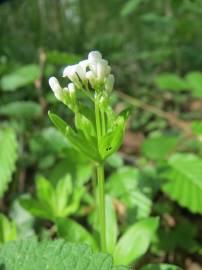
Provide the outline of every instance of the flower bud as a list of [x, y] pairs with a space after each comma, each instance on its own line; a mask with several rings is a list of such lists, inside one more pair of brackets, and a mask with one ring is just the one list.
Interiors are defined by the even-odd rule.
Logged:
[[68, 89], [71, 97], [72, 96], [73, 96], [76, 90], [75, 85], [73, 83], [69, 83], [68, 85]]
[[113, 88], [115, 80], [114, 77], [115, 76], [111, 74], [109, 75], [108, 76], [105, 81], [105, 89], [109, 92], [111, 92]]
[[89, 62], [94, 63], [95, 63], [99, 62], [102, 58], [102, 56], [100, 52], [98, 51], [93, 51], [88, 54], [88, 58]]
[[79, 66], [81, 66], [84, 71], [85, 69], [85, 72], [88, 65], [89, 65], [89, 61], [87, 60], [83, 60], [79, 62]]
[[104, 80], [105, 76], [108, 75], [108, 69], [109, 71], [108, 66], [108, 62], [106, 60], [102, 59], [101, 61], [97, 63], [97, 76], [98, 80]]
[[76, 73], [77, 65], [69, 65], [71, 66], [67, 66], [64, 70], [63, 73], [63, 77], [68, 77], [71, 81], [75, 81], [78, 80], [78, 77]]
[[51, 77], [50, 79], [49, 77], [49, 84], [51, 88], [54, 93], [54, 94], [58, 100], [61, 100], [62, 98], [62, 89], [58, 81], [55, 77]]

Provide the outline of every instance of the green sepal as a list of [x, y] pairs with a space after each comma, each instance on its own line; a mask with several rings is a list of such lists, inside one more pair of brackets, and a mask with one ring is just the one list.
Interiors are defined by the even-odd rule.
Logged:
[[61, 118], [57, 115], [48, 111], [48, 115], [53, 124], [65, 135], [66, 131], [66, 127], [68, 126], [66, 122]]

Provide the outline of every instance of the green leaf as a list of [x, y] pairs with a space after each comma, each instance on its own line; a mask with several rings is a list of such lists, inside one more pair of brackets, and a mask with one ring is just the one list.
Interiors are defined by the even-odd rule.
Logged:
[[168, 194], [172, 199], [176, 201], [182, 206], [187, 208], [194, 213], [198, 213], [202, 214], [202, 175], [201, 171], [202, 167], [202, 160], [196, 156], [189, 154], [176, 154], [171, 157], [168, 163], [170, 167], [170, 170], [167, 175], [168, 180], [162, 187], [164, 192]]
[[68, 125], [67, 124], [64, 120], [57, 115], [52, 113], [49, 110], [48, 115], [53, 124], [57, 127], [60, 132], [62, 132], [65, 136], [66, 132], [66, 129]]
[[97, 244], [95, 240], [87, 230], [83, 226], [76, 222], [70, 219], [62, 218], [60, 218], [56, 220], [56, 224], [59, 236], [64, 238], [68, 241], [70, 242], [81, 243], [85, 243], [89, 245], [94, 249], [96, 250], [97, 248]]
[[136, 10], [141, 1], [142, 0], [128, 0], [126, 4], [123, 7], [121, 11], [121, 15], [124, 17], [128, 16], [129, 15], [134, 11]]
[[120, 116], [121, 117], [118, 117], [116, 121], [116, 125], [113, 130], [114, 131], [109, 132], [103, 136], [103, 137], [100, 144], [100, 149], [99, 149], [101, 157], [104, 160], [118, 150], [122, 143], [124, 134], [125, 124], [124, 118]]
[[63, 216], [63, 213], [67, 205], [69, 197], [71, 194], [73, 190], [71, 178], [69, 174], [67, 174], [67, 175], [58, 181], [55, 192], [56, 197], [56, 201], [57, 205], [56, 204], [57, 213], [61, 216]]
[[169, 154], [174, 150], [177, 145], [178, 141], [178, 137], [169, 136], [165, 135], [158, 135], [160, 136], [150, 137], [144, 140], [141, 146], [141, 150], [143, 154], [144, 155], [148, 158], [152, 160], [161, 160], [166, 158], [168, 154]]
[[28, 239], [15, 242], [11, 242], [3, 246], [0, 250], [0, 264], [7, 270], [40, 270], [44, 269], [49, 270], [93, 270], [127, 270], [127, 267], [113, 267], [112, 258], [107, 254], [99, 253], [95, 253], [86, 245], [68, 243], [64, 240], [60, 240], [39, 242], [32, 238], [28, 238]]
[[80, 152], [90, 159], [94, 161], [100, 161], [100, 156], [97, 149], [96, 144], [96, 142], [94, 138], [93, 137], [91, 141], [89, 140], [87, 140], [82, 132], [77, 133], [70, 127], [69, 126], [66, 130], [66, 136], [76, 150]]
[[18, 118], [29, 119], [36, 118], [40, 116], [42, 112], [40, 105], [35, 102], [29, 101], [18, 101], [10, 103], [9, 103], [5, 105], [1, 106], [0, 111], [0, 115], [8, 116], [9, 117]]
[[164, 73], [159, 75], [155, 78], [155, 82], [158, 87], [163, 90], [179, 91], [187, 89], [187, 82], [180, 78], [178, 75], [170, 73]]
[[9, 221], [4, 215], [0, 213], [0, 243], [5, 243], [12, 240], [15, 240], [17, 236], [16, 227], [14, 223]]
[[[108, 179], [107, 178], [106, 188], [110, 195], [121, 200], [121, 202], [128, 206], [128, 213], [132, 213], [133, 218], [133, 222], [138, 219], [142, 219], [143, 218], [148, 217], [151, 211], [152, 203], [150, 197], [153, 192], [152, 181], [151, 175], [149, 179], [149, 184], [144, 180], [146, 180], [145, 176], [141, 175], [139, 171], [135, 168], [125, 166], [119, 169], [114, 173], [110, 175]], [[147, 196], [148, 190], [149, 194]]]
[[118, 235], [118, 228], [116, 214], [115, 210], [113, 206], [113, 202], [111, 197], [107, 195], [106, 197], [105, 195], [105, 207], [106, 225], [106, 229], [107, 227], [106, 234], [106, 239], [107, 251], [109, 254], [113, 254], [113, 253], [116, 243]]
[[167, 264], [149, 264], [144, 266], [139, 270], [183, 270], [183, 269], [175, 265]]
[[13, 130], [9, 128], [2, 128], [0, 131], [0, 181], [0, 199], [6, 190], [9, 182], [11, 181], [11, 177], [15, 169], [15, 163], [17, 159], [17, 149], [18, 145], [16, 136]]
[[194, 121], [191, 123], [192, 130], [195, 135], [200, 135], [198, 136], [202, 135], [202, 121], [196, 121], [198, 120]]
[[148, 249], [151, 242], [153, 236], [158, 227], [159, 222], [157, 218], [147, 218], [136, 223], [129, 228], [119, 240], [114, 251], [113, 255], [115, 264], [119, 264], [128, 265], [136, 261], [143, 255], [144, 255], [147, 250]]
[[192, 93], [194, 97], [202, 98], [202, 73], [200, 72], [191, 72], [186, 75], [186, 79], [188, 83], [190, 86]]
[[36, 65], [32, 64], [20, 68], [16, 71], [10, 74], [6, 75], [3, 76], [0, 82], [0, 84], [3, 90], [6, 91], [13, 91], [19, 88], [23, 87], [32, 83], [37, 79], [39, 78], [39, 72], [40, 74], [39, 67]]

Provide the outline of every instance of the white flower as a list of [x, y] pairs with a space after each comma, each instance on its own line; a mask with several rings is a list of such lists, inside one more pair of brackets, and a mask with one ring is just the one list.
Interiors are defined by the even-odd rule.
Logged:
[[78, 65], [69, 65], [71, 66], [67, 66], [64, 70], [63, 73], [63, 77], [67, 77], [72, 81], [77, 81], [78, 79], [77, 72], [76, 74], [77, 66]]
[[57, 99], [60, 100], [62, 99], [62, 89], [57, 79], [58, 78], [52, 77], [50, 78], [49, 79], [49, 84]]
[[105, 81], [105, 89], [109, 92], [111, 92], [113, 88], [115, 80], [114, 75], [110, 74], [109, 74]]
[[89, 62], [94, 63], [96, 63], [102, 59], [102, 56], [100, 52], [98, 51], [93, 51], [88, 54], [88, 58]]

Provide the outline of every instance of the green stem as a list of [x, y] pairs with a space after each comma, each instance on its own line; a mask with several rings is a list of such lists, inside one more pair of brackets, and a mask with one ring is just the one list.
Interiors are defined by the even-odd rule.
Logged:
[[[104, 186], [105, 182], [104, 177], [104, 165], [101, 163], [97, 165], [97, 169], [98, 187], [98, 198], [99, 196], [98, 205], [99, 220], [100, 228], [101, 247], [101, 251], [106, 252], [106, 231], [105, 212], [105, 190]], [[99, 106], [99, 104], [95, 99], [95, 110], [96, 126], [97, 134], [98, 146], [98, 150], [100, 145], [102, 137], [102, 133], [103, 123], [102, 125], [103, 120], [101, 114]]]
[[104, 166], [102, 165], [98, 165], [97, 170], [98, 183], [99, 201], [99, 214], [100, 230], [101, 244], [101, 248], [102, 252], [106, 252], [106, 230], [105, 213], [105, 191], [104, 174]]

